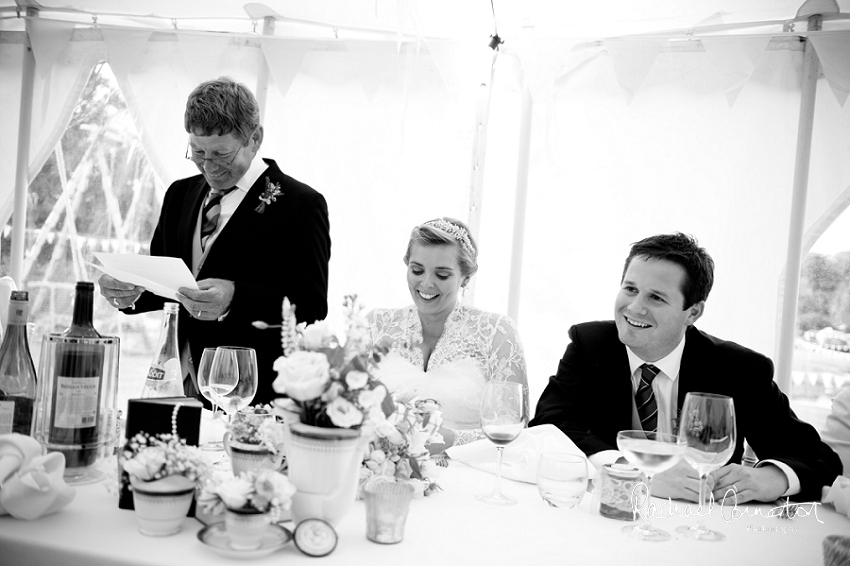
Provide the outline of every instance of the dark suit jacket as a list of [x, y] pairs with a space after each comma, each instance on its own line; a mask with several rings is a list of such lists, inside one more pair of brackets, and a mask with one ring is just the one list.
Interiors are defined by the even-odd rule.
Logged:
[[[285, 295], [295, 305], [297, 320], [311, 323], [327, 316], [328, 265], [331, 247], [327, 204], [323, 196], [312, 188], [282, 173], [273, 160], [265, 160], [269, 166], [250, 189], [212, 245], [196, 280], [216, 278], [234, 281], [235, 290], [229, 313], [223, 321], [198, 321], [181, 308], [178, 326], [181, 343], [188, 338], [193, 362], [197, 369], [203, 348], [230, 345], [254, 347], [259, 367], [259, 387], [252, 404], [267, 402], [278, 396], [270, 386], [276, 375], [272, 368], [274, 361], [282, 354], [279, 331], [273, 330], [257, 330], [251, 324], [258, 319], [275, 325], [281, 321], [281, 304]], [[174, 182], [165, 194], [159, 221], [151, 242], [151, 255], [179, 257], [191, 268], [194, 231], [202, 203], [209, 187], [201, 174]], [[128, 314], [161, 309], [165, 299], [146, 291], [136, 303], [135, 311], [125, 310]], [[268, 180], [280, 184], [282, 194], [261, 213], [255, 211]]]
[[[801, 492], [793, 498], [802, 501], [820, 500], [822, 486], [831, 484], [843, 470], [838, 456], [823, 442], [812, 426], [797, 419], [784, 395], [773, 381], [773, 364], [767, 357], [729, 341], [724, 341], [690, 327], [687, 332], [678, 381], [678, 407], [680, 411], [687, 392], [707, 392], [733, 397], [737, 426], [737, 446], [729, 463], [740, 463], [745, 438], [760, 459], [774, 459], [785, 463], [795, 471], [801, 483]], [[556, 375], [552, 376], [538, 403], [535, 417], [529, 425], [554, 424], [566, 434], [588, 455], [616, 448], [616, 436], [619, 431], [631, 429], [633, 392], [626, 349], [620, 341], [614, 321], [584, 323], [572, 327], [569, 332], [571, 340], [561, 361]]]

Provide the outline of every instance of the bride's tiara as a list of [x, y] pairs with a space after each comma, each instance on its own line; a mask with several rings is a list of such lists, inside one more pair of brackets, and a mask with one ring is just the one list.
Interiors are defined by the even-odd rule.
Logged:
[[442, 231], [453, 237], [459, 244], [472, 258], [476, 258], [476, 252], [468, 233], [467, 230], [444, 219], [436, 219], [424, 223], [423, 226], [428, 226]]

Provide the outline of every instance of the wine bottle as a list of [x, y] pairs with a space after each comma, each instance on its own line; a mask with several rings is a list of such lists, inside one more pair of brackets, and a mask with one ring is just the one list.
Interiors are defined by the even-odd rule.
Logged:
[[141, 396], [143, 398], [184, 396], [183, 384], [177, 333], [179, 303], [166, 302], [164, 306], [163, 322], [158, 342], [152, 362], [150, 366]]
[[0, 349], [0, 434], [15, 432], [26, 435], [31, 435], [33, 420], [33, 411], [37, 382], [36, 374], [27, 339], [28, 295], [27, 291], [11, 291], [9, 309], [6, 331]]
[[58, 336], [64, 338], [56, 346], [55, 377], [53, 382], [52, 409], [48, 436], [51, 446], [68, 446], [68, 449], [59, 449], [65, 456], [67, 468], [79, 468], [92, 465], [97, 458], [99, 411], [104, 367], [104, 345], [86, 340], [102, 338], [93, 325], [93, 298], [94, 284], [90, 282], [76, 282], [72, 324]]

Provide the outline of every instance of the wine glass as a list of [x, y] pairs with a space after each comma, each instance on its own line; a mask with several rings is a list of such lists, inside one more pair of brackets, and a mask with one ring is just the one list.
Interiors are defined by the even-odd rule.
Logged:
[[704, 514], [707, 508], [707, 499], [712, 496], [707, 493], [706, 478], [708, 474], [724, 465], [730, 458], [736, 447], [736, 421], [732, 397], [706, 393], [690, 392], [686, 395], [681, 415], [678, 435], [680, 439], [686, 443], [684, 458], [698, 473], [700, 477], [698, 518], [696, 524], [690, 527], [685, 525], [677, 527], [677, 532], [693, 539], [707, 541], [723, 541], [726, 537], [722, 533], [711, 530], [704, 526]]
[[230, 346], [223, 346], [216, 349], [209, 375], [209, 384], [210, 392], [219, 406], [226, 412], [229, 417], [249, 405], [255, 396], [258, 384], [258, 369], [255, 350], [251, 348]]
[[[218, 404], [217, 398], [212, 392], [209, 383], [209, 379], [216, 350], [216, 348], [205, 348], [201, 358], [197, 373], [197, 380], [199, 392], [212, 403], [213, 409], [213, 428], [215, 428], [215, 421], [219, 420], [223, 421], [219, 415], [217, 406]], [[223, 450], [223, 442], [220, 440], [211, 440], [204, 443], [201, 447], [202, 450], [209, 451], [219, 451]]]
[[480, 411], [481, 426], [484, 433], [497, 447], [497, 454], [496, 481], [492, 492], [485, 494], [476, 495], [476, 499], [489, 503], [503, 505], [511, 505], [517, 503], [516, 499], [503, 495], [500, 490], [501, 468], [504, 446], [510, 443], [520, 434], [526, 423], [527, 418], [524, 399], [524, 389], [522, 384], [509, 382], [489, 382], [485, 390]]
[[617, 436], [617, 444], [619, 449], [630, 463], [644, 472], [647, 476], [646, 495], [645, 505], [648, 507], [644, 513], [644, 524], [628, 526], [623, 528], [623, 532], [638, 539], [648, 541], [665, 541], [671, 538], [670, 534], [663, 530], [651, 526], [649, 521], [651, 514], [648, 508], [650, 504], [652, 477], [657, 474], [673, 467], [682, 459], [685, 449], [685, 442], [675, 435], [666, 433], [640, 430], [628, 430], [619, 432]]

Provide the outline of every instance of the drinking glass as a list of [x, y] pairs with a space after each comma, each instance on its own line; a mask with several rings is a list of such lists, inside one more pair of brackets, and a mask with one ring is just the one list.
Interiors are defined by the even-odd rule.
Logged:
[[545, 502], [550, 506], [560, 508], [572, 508], [580, 503], [587, 489], [588, 477], [586, 459], [580, 455], [556, 452], [545, 452], [541, 454], [538, 466], [537, 481], [538, 491]]
[[209, 384], [210, 392], [222, 409], [230, 416], [249, 405], [255, 396], [258, 384], [258, 369], [255, 350], [251, 348], [228, 346], [216, 348], [209, 376]]
[[650, 521], [651, 517], [650, 504], [652, 477], [657, 474], [673, 467], [682, 459], [685, 449], [685, 443], [676, 435], [666, 433], [638, 430], [620, 431], [617, 436], [617, 444], [619, 449], [630, 463], [644, 472], [647, 477], [645, 508], [643, 515], [643, 524], [624, 527], [622, 531], [631, 536], [646, 541], [665, 541], [671, 538], [670, 534], [663, 530], [651, 526]]
[[489, 382], [485, 390], [480, 411], [481, 426], [484, 433], [497, 447], [497, 454], [496, 481], [492, 492], [485, 494], [476, 495], [476, 499], [489, 503], [503, 505], [511, 505], [517, 503], [516, 499], [503, 495], [500, 490], [501, 468], [504, 447], [515, 439], [521, 432], [525, 425], [527, 417], [525, 409], [523, 384], [507, 382]]
[[732, 397], [706, 393], [690, 392], [686, 395], [680, 419], [678, 437], [686, 443], [684, 458], [700, 475], [699, 500], [697, 523], [692, 526], [678, 526], [677, 532], [689, 538], [705, 541], [722, 541], [726, 538], [722, 533], [711, 530], [704, 526], [704, 514], [709, 507], [711, 494], [707, 493], [706, 478], [708, 474], [724, 465], [730, 458], [736, 447], [736, 421]]
[[[209, 385], [209, 379], [216, 350], [216, 348], [205, 348], [201, 358], [197, 373], [197, 380], [199, 392], [212, 403], [213, 409], [213, 417], [212, 424], [214, 430], [217, 419], [223, 421], [218, 412], [218, 402]], [[200, 448], [205, 451], [223, 451], [223, 442], [220, 440], [211, 440], [204, 443]], [[227, 386], [223, 385], [221, 391]]]

